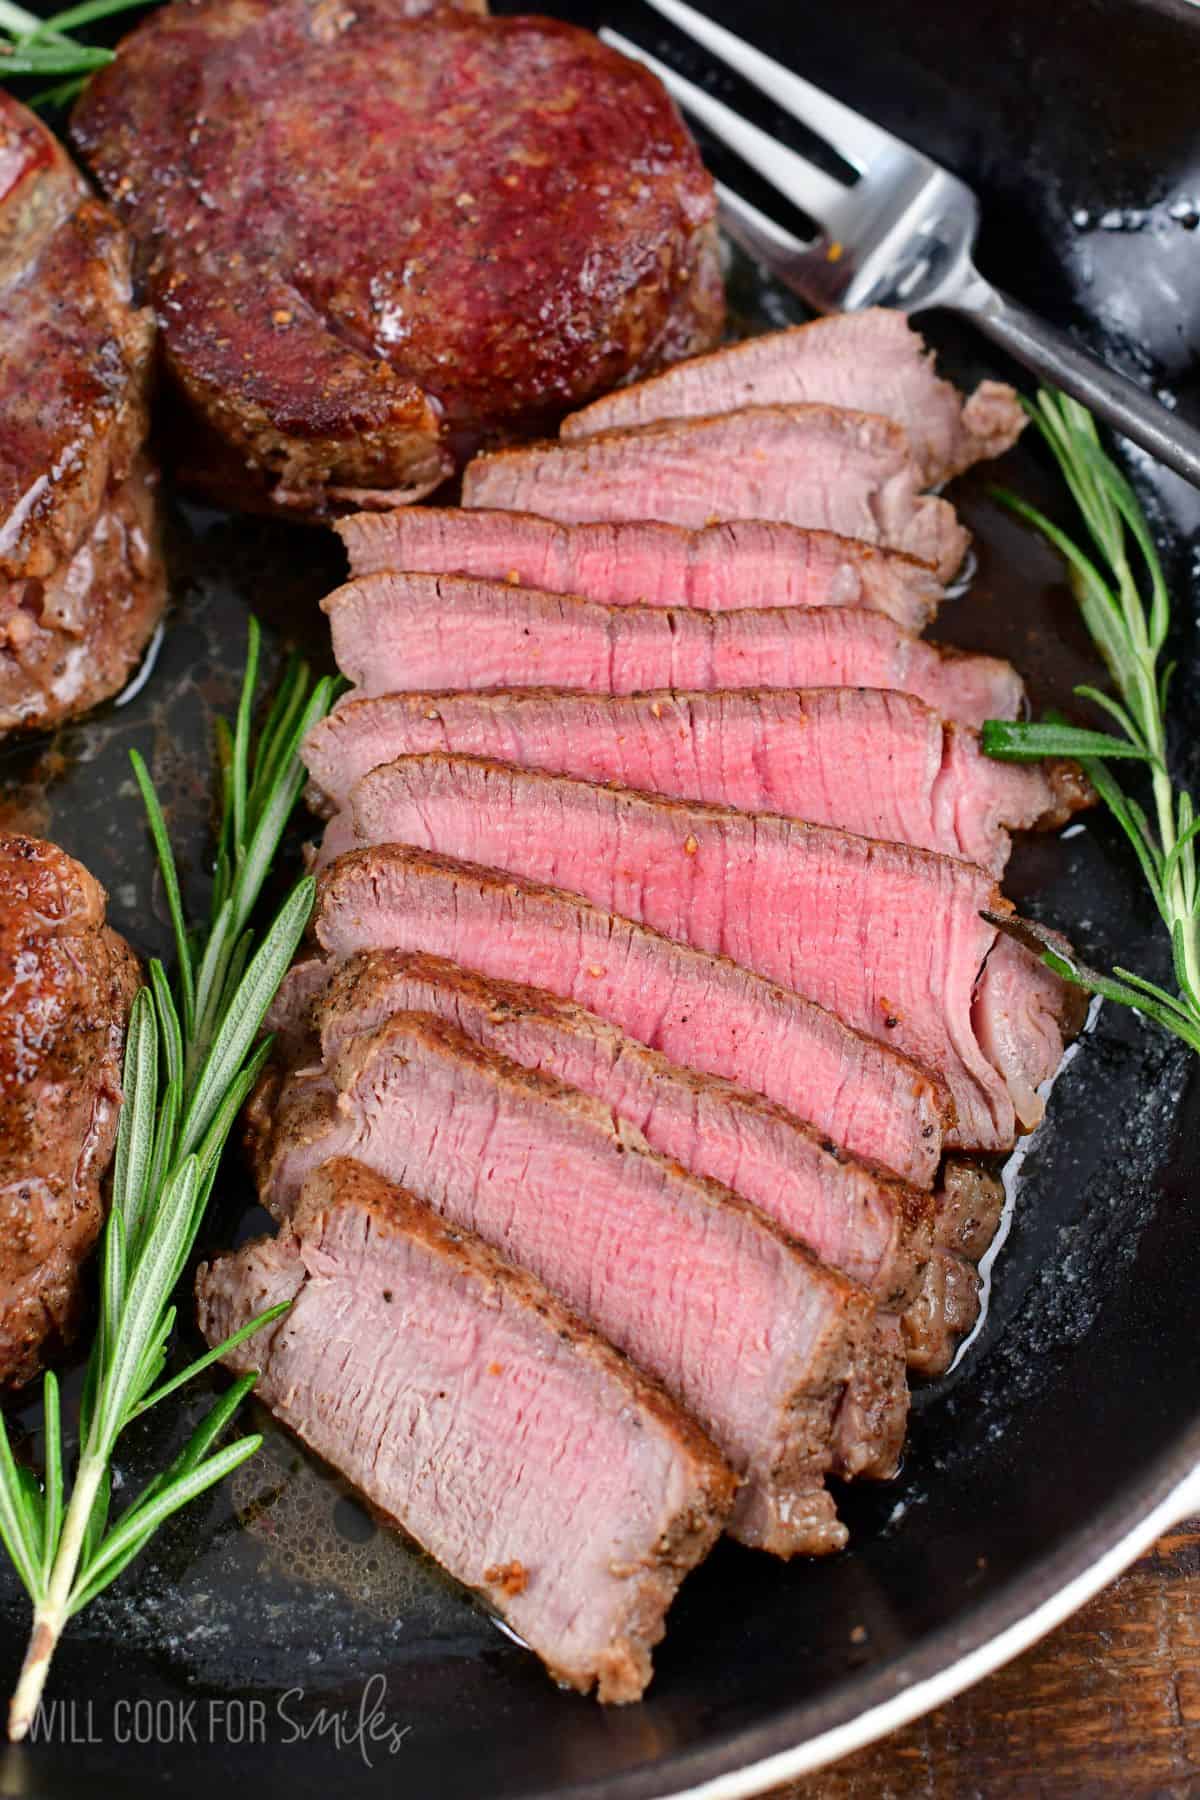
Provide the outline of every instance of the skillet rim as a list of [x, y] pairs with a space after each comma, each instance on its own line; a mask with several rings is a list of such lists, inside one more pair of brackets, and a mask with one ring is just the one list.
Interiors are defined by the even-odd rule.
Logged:
[[843, 1679], [832, 1693], [784, 1710], [765, 1722], [626, 1774], [530, 1792], [526, 1800], [744, 1800], [828, 1765], [892, 1733], [963, 1692], [1035, 1644], [1126, 1571], [1163, 1533], [1200, 1508], [1200, 1415], [1175, 1445], [1123, 1485], [1104, 1508], [1073, 1530], [1059, 1546], [914, 1649], [873, 1670]]

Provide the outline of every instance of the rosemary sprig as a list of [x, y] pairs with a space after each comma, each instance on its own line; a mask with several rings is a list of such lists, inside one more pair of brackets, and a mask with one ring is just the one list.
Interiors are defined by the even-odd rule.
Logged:
[[[145, 4], [147, 0], [86, 0], [44, 20], [11, 0], [0, 0], [0, 81], [16, 77], [64, 76], [81, 78], [114, 60], [114, 51], [81, 43], [68, 34], [80, 27]], [[84, 83], [80, 79], [61, 83], [35, 98], [34, 104], [66, 104]]]
[[[1034, 507], [1007, 490], [997, 490], [999, 499], [1033, 524], [1063, 553], [1083, 619], [1112, 676], [1116, 695], [1083, 685], [1074, 691], [1106, 712], [1119, 729], [1117, 733], [1083, 731], [1062, 723], [986, 722], [982, 740], [987, 753], [1006, 760], [1035, 760], [1045, 756], [1075, 756], [1128, 837], [1170, 937], [1177, 990], [1174, 994], [1120, 966], [1109, 977], [1047, 949], [1043, 959], [1068, 980], [1150, 1016], [1200, 1052], [1200, 888], [1197, 881], [1196, 842], [1200, 827], [1190, 793], [1174, 786], [1169, 769], [1166, 710], [1173, 665], [1160, 665], [1170, 625], [1170, 596], [1148, 521], [1128, 480], [1102, 448], [1092, 415], [1072, 399], [1045, 389], [1026, 407], [1056, 459], [1098, 555], [1098, 563]], [[1107, 764], [1119, 759], [1143, 763], [1151, 788], [1151, 811], [1121, 787]]]
[[270, 1309], [169, 1380], [161, 1379], [176, 1314], [171, 1297], [197, 1238], [227, 1136], [269, 1053], [269, 1042], [255, 1043], [265, 1012], [293, 955], [311, 911], [314, 883], [305, 878], [294, 889], [259, 943], [249, 920], [305, 777], [297, 749], [308, 728], [328, 710], [334, 687], [329, 678], [312, 685], [304, 663], [290, 662], [255, 745], [250, 730], [259, 659], [260, 630], [253, 619], [236, 732], [220, 729], [221, 815], [211, 916], [205, 932], [189, 931], [163, 813], [141, 757], [131, 754], [163, 877], [179, 965], [174, 989], [157, 958], [132, 1006], [123, 1065], [124, 1097], [114, 1158], [111, 1204], [101, 1256], [99, 1321], [85, 1376], [77, 1466], [67, 1494], [58, 1386], [53, 1371], [44, 1375], [44, 1470], [41, 1482], [16, 1461], [0, 1414], [0, 1537], [33, 1603], [33, 1628], [9, 1715], [9, 1739], [22, 1739], [33, 1719], [59, 1637], [68, 1621], [120, 1574], [168, 1517], [221, 1479], [259, 1448], [256, 1434], [213, 1448], [255, 1379], [244, 1376], [215, 1405], [177, 1456], [116, 1519], [110, 1517], [113, 1454], [125, 1428], [286, 1308]]

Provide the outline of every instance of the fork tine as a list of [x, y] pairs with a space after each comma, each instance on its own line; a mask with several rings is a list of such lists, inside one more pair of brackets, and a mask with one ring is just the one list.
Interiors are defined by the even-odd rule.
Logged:
[[795, 236], [726, 184], [718, 181], [715, 185], [720, 204], [721, 222], [729, 233], [746, 252], [770, 268], [781, 273], [785, 263], [810, 251], [813, 246]]
[[683, 0], [646, 0], [649, 5], [721, 59], [823, 139], [862, 175], [877, 155], [900, 148], [915, 156], [919, 153], [690, 6]]
[[844, 204], [850, 190], [749, 121], [720, 100], [665, 65], [614, 30], [605, 28], [600, 34], [604, 41], [630, 58], [639, 61], [657, 75], [677, 101], [789, 199], [821, 224], [828, 222]]

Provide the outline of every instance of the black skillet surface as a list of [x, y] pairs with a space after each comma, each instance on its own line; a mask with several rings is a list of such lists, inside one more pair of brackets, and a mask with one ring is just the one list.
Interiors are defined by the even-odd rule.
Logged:
[[[894, 1484], [845, 1492], [854, 1549], [825, 1563], [785, 1567], [724, 1544], [680, 1595], [645, 1703], [613, 1711], [553, 1690], [536, 1665], [421, 1560], [385, 1534], [268, 1423], [268, 1449], [238, 1483], [194, 1507], [72, 1630], [53, 1671], [46, 1739], [0, 1755], [0, 1793], [47, 1796], [137, 1793], [160, 1785], [189, 1796], [235, 1781], [246, 1791], [467, 1797], [646, 1796], [680, 1792], [821, 1733], [936, 1673], [1031, 1611], [1131, 1530], [1200, 1457], [1200, 1234], [1194, 1229], [1200, 1095], [1184, 1052], [1110, 1007], [1062, 1076], [1024, 1166], [983, 1332], [950, 1377], [916, 1395], [910, 1452]], [[864, 0], [801, 23], [786, 0], [727, 0], [714, 11], [960, 171], [984, 196], [983, 269], [1197, 414], [1194, 360], [1200, 326], [1200, 156], [1194, 117], [1200, 22], [1185, 4], [1126, 0], [927, 0], [918, 8]], [[167, 949], [168, 933], [126, 761], [131, 744], [146, 751], [169, 802], [191, 889], [203, 896], [211, 716], [235, 695], [248, 605], [267, 622], [274, 643], [322, 644], [315, 600], [339, 578], [340, 555], [322, 535], [175, 506], [172, 527], [173, 615], [152, 673], [130, 701], [45, 743], [0, 756], [0, 818], [57, 837], [110, 887], [112, 920], [144, 951]], [[1028, 675], [1036, 706], [1065, 701], [1072, 682], [1096, 673], [1055, 560], [987, 497], [985, 474], [954, 493], [977, 537], [979, 568], [969, 595], [946, 607], [942, 630], [955, 641], [1010, 653]], [[1095, 817], [1072, 838], [1022, 847], [1007, 885], [1024, 908], [1069, 929], [1085, 955], [1165, 975], [1154, 919], [1116, 830]], [[1196, 720], [1194, 586], [1198, 496], [1136, 464], [1171, 550], [1178, 622], [1177, 747], [1186, 770]], [[798, 317], [790, 299], [738, 264], [731, 290], [747, 325]], [[247, 1177], [231, 1157], [210, 1235], [216, 1245], [249, 1228]], [[6, 1570], [0, 1583], [1, 1683], [15, 1677], [27, 1614]], [[965, 382], [997, 370], [973, 340], [929, 321], [949, 371]], [[1010, 455], [999, 474], [1020, 491], [1053, 505], [1057, 488], [1032, 444]], [[120, 1473], [132, 1485], [157, 1465], [167, 1446], [150, 1431], [127, 1445]], [[673, 41], [632, 5], [602, 15], [657, 48]], [[177, 1414], [157, 1428], [174, 1443], [188, 1423]]]

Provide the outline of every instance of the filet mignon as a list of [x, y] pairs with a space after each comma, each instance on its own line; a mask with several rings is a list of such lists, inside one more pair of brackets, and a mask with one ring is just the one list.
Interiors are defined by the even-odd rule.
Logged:
[[225, 1357], [230, 1368], [261, 1370], [257, 1396], [462, 1581], [477, 1589], [543, 1659], [556, 1679], [610, 1702], [636, 1700], [651, 1677], [650, 1655], [679, 1582], [710, 1548], [732, 1504], [735, 1479], [700, 1431], [662, 1391], [571, 1315], [531, 1276], [510, 1266], [471, 1233], [448, 1229], [429, 1208], [357, 1163], [338, 1160], [311, 1177], [292, 1225], [198, 1271], [200, 1329], [217, 1344], [272, 1302], [291, 1300], [288, 1315]]
[[370, 696], [405, 690], [550, 686], [616, 694], [667, 688], [704, 690], [755, 687], [864, 686], [913, 692], [942, 714], [969, 724], [1019, 715], [1025, 689], [1011, 664], [1000, 659], [950, 650], [911, 636], [878, 612], [837, 607], [712, 611], [610, 605], [470, 578], [389, 572], [357, 578], [321, 602], [330, 619], [335, 657], [343, 673]]
[[713, 801], [749, 811], [772, 812], [966, 858], [1000, 875], [1011, 849], [1007, 829], [1062, 825], [1085, 796], [1082, 778], [1071, 765], [998, 763], [982, 755], [976, 733], [947, 723], [911, 694], [850, 687], [647, 693], [617, 697], [553, 690], [404, 694], [344, 701], [310, 732], [302, 753], [317, 789], [333, 809], [346, 806], [360, 777], [401, 755], [434, 751], [458, 752], [679, 798]]
[[322, 1059], [331, 1065], [352, 1037], [376, 1028], [398, 1011], [430, 1012], [508, 1060], [542, 1070], [605, 1103], [641, 1132], [651, 1147], [694, 1173], [710, 1177], [751, 1200], [831, 1266], [867, 1287], [882, 1304], [894, 1310], [915, 1296], [930, 1248], [934, 1214], [933, 1198], [835, 1151], [817, 1132], [769, 1101], [718, 1079], [681, 1068], [575, 1004], [526, 985], [485, 979], [439, 957], [378, 950], [351, 959], [334, 977], [315, 1015]]
[[536, 17], [489, 18], [376, 0], [344, 7], [301, 0], [191, 0], [157, 11], [125, 40], [114, 63], [92, 80], [73, 117], [73, 139], [136, 237], [173, 377], [221, 456], [189, 471], [234, 500], [262, 499], [302, 513], [415, 499], [437, 487], [472, 446], [548, 428], [570, 407], [719, 340], [723, 316], [712, 183], [675, 108], [656, 78], [575, 26]]
[[923, 477], [902, 427], [877, 415], [821, 405], [747, 407], [731, 413], [604, 432], [585, 439], [479, 456], [464, 472], [463, 503], [468, 507], [537, 512], [563, 522], [659, 520], [694, 529], [721, 520], [764, 520], [826, 530], [912, 554], [947, 579], [961, 563], [969, 538], [947, 501], [919, 493]]
[[92, 198], [51, 132], [12, 98], [0, 91], [0, 519], [0, 732], [47, 727], [88, 709], [120, 689], [143, 651], [163, 608], [165, 594], [156, 518], [154, 473], [144, 454], [153, 338], [151, 315], [132, 305], [129, 245], [110, 210]]
[[[336, 1060], [324, 1134], [313, 1125], [324, 1077], [300, 1074], [300, 1130], [293, 1132], [287, 1090], [274, 1107], [275, 1134], [259, 1167], [262, 1198], [276, 1216], [289, 1212], [314, 1163], [348, 1154], [420, 1193], [449, 1221], [477, 1232], [508, 1258], [535, 1274], [620, 1350], [662, 1381], [746, 1477], [732, 1523], [735, 1536], [782, 1555], [838, 1547], [845, 1538], [822, 1480], [827, 1470], [893, 1472], [907, 1412], [903, 1354], [878, 1332], [874, 1305], [862, 1289], [826, 1268], [745, 1200], [659, 1156], [608, 1108], [551, 1077], [490, 1054], [438, 1019], [415, 1013], [395, 1015], [377, 1031], [352, 1039]], [[844, 1420], [841, 1405], [853, 1393], [855, 1406]]]
[[571, 593], [611, 605], [632, 603], [713, 610], [798, 606], [860, 606], [886, 614], [908, 630], [919, 631], [931, 620], [942, 591], [928, 567], [911, 557], [829, 532], [752, 520], [688, 529], [654, 521], [564, 524], [530, 514], [424, 507], [380, 514], [358, 513], [337, 522], [355, 576], [393, 570], [472, 575], [556, 593]]
[[932, 357], [902, 312], [869, 308], [758, 336], [688, 362], [685, 366], [603, 398], [563, 422], [562, 436], [572, 441], [599, 432], [666, 419], [723, 413], [745, 406], [820, 402], [880, 414], [904, 427], [926, 484], [935, 486], [978, 461], [1001, 454], [1015, 442], [1026, 421], [1014, 389], [993, 381], [984, 382], [966, 402], [950, 383], [936, 377]]
[[769, 815], [670, 800], [473, 758], [436, 753], [402, 758], [362, 778], [352, 801], [358, 843], [400, 842], [574, 888], [599, 906], [610, 906], [699, 949], [722, 954], [829, 1007], [856, 1028], [884, 1038], [946, 1079], [958, 1109], [953, 1141], [963, 1149], [1011, 1148], [1018, 1125], [1034, 1125], [1042, 1112], [1035, 1091], [1061, 1060], [1067, 1005], [1065, 984], [982, 915], [1012, 912], [985, 872], [960, 860]]
[[[890, 1047], [850, 1029], [833, 1014], [727, 960], [670, 940], [644, 926], [594, 907], [578, 895], [391, 843], [344, 856], [322, 874], [312, 928], [319, 947], [333, 967], [359, 951], [382, 947], [429, 951], [482, 974], [531, 984], [582, 1005], [683, 1067], [722, 1077], [766, 1096], [827, 1134], [833, 1142], [924, 1187], [932, 1184], [952, 1110], [944, 1084]], [[291, 971], [268, 1020], [272, 1029], [294, 1027], [328, 977], [324, 963], [309, 960]]]
[[101, 1186], [115, 1142], [125, 1024], [138, 980], [137, 963], [125, 943], [104, 924], [105, 893], [86, 870], [53, 844], [21, 836], [0, 837], [0, 1386], [18, 1386], [35, 1374], [43, 1352], [56, 1350], [75, 1330], [81, 1297], [80, 1269], [103, 1224]]

